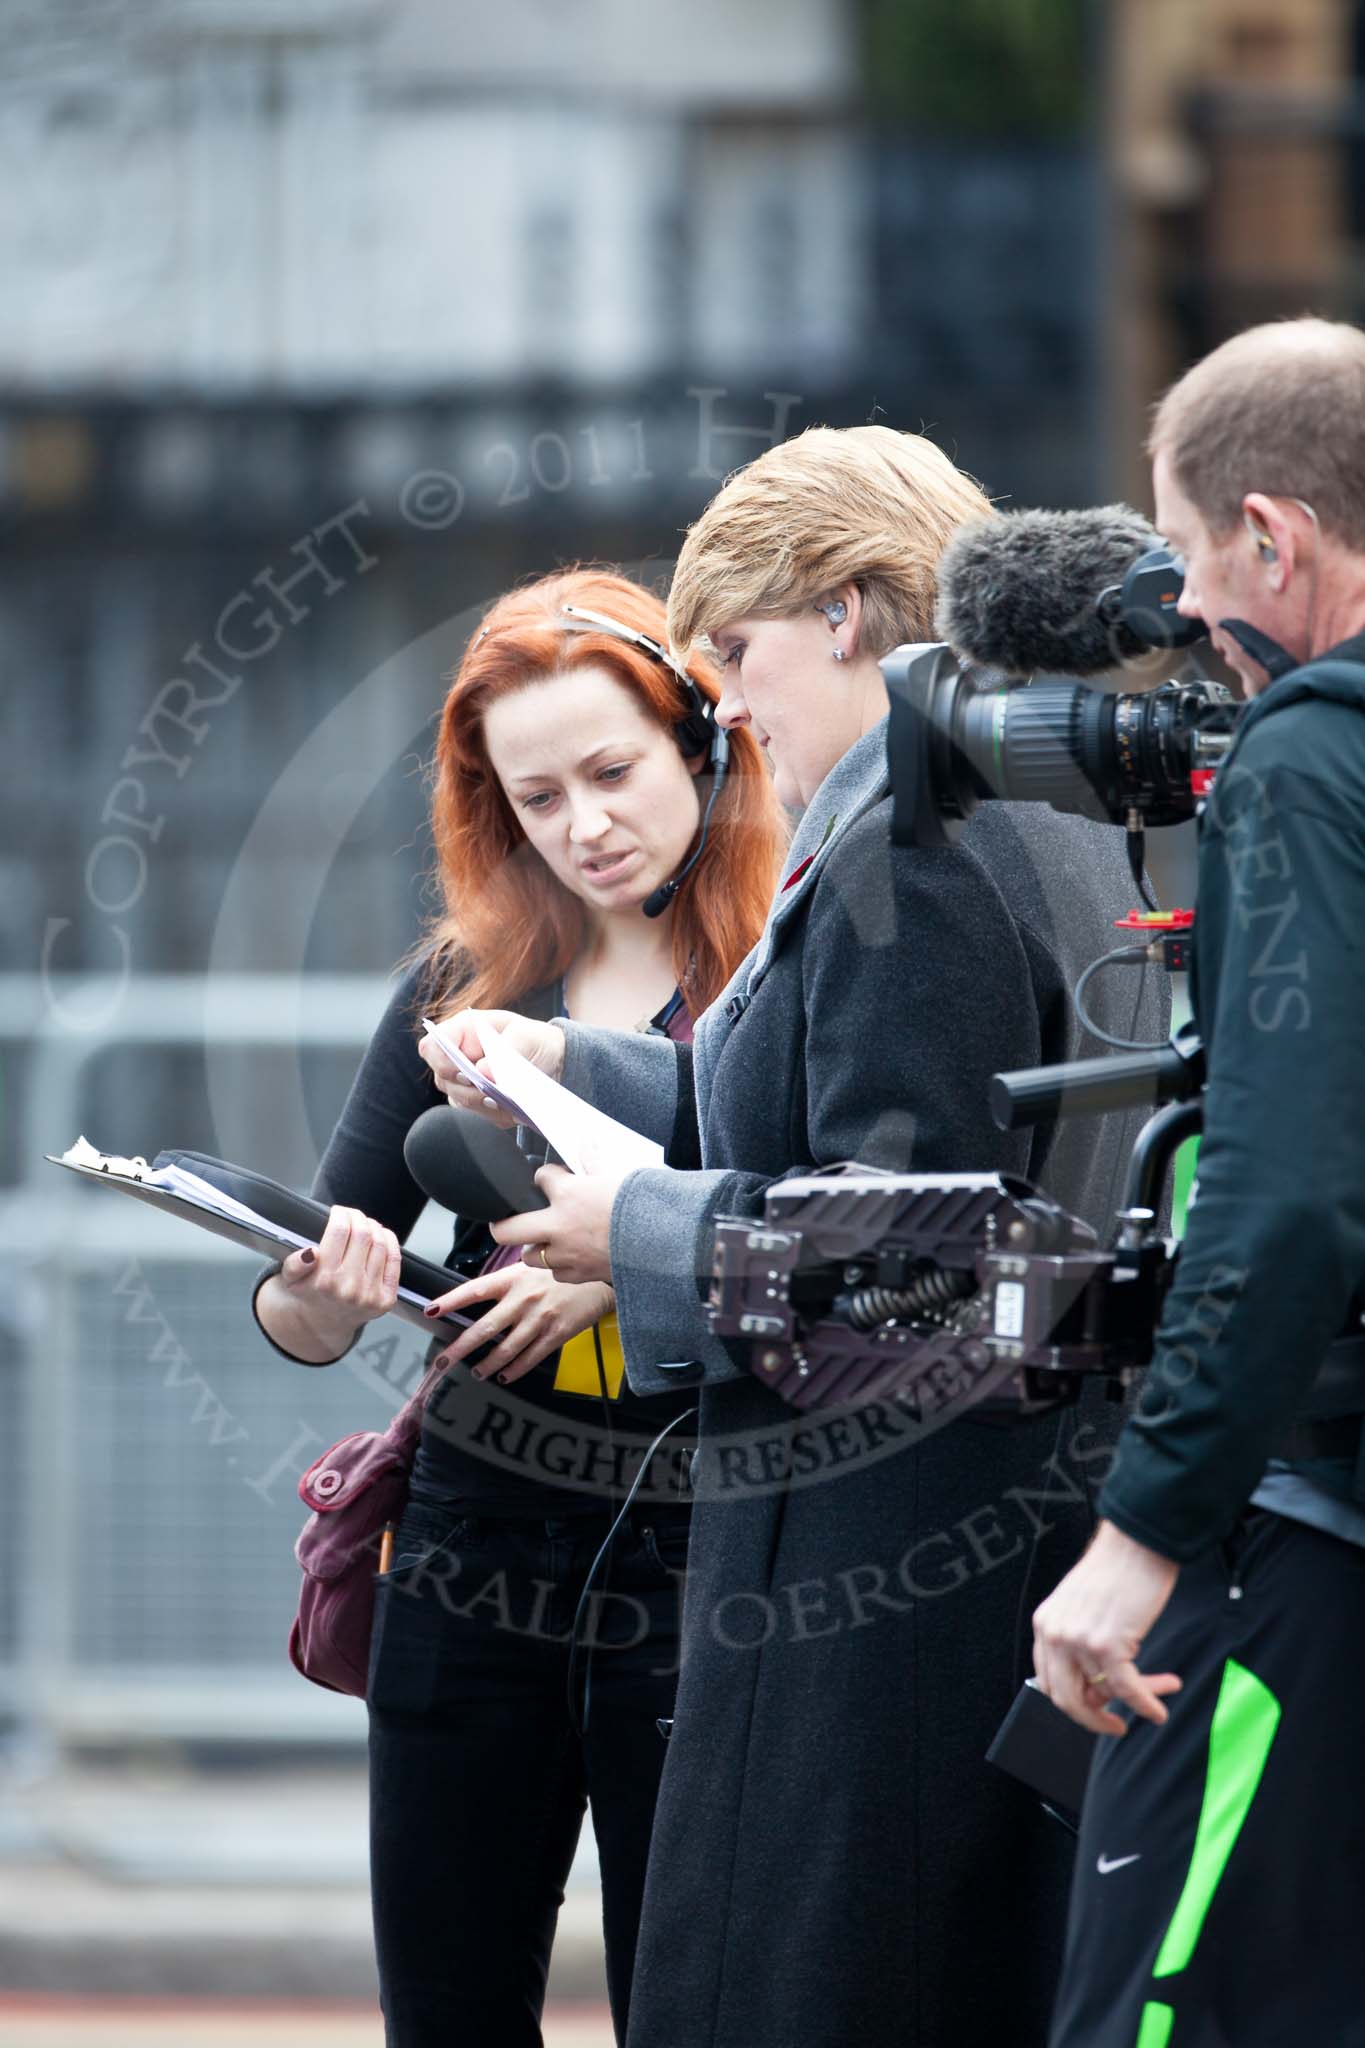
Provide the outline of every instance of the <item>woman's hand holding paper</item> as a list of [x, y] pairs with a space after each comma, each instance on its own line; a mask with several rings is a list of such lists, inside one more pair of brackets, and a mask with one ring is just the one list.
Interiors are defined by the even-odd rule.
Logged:
[[474, 1110], [500, 1127], [513, 1127], [518, 1119], [486, 1097], [450, 1057], [445, 1045], [458, 1052], [488, 1078], [492, 1078], [484, 1053], [481, 1025], [492, 1025], [506, 1043], [552, 1079], [559, 1080], [563, 1068], [565, 1049], [564, 1034], [558, 1027], [503, 1010], [463, 1010], [438, 1023], [444, 1046], [429, 1032], [419, 1040], [417, 1051], [431, 1069], [438, 1087], [453, 1107]]

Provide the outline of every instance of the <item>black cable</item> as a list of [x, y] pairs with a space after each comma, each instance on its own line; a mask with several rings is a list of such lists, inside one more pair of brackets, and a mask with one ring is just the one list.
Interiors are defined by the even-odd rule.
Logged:
[[690, 1407], [671, 1420], [658, 1434], [647, 1451], [636, 1476], [588, 1571], [575, 1613], [570, 1635], [569, 1666], [567, 1682], [568, 1709], [571, 1726], [581, 1737], [585, 1724], [578, 1714], [575, 1683], [578, 1654], [580, 1647], [579, 1630], [596, 1574], [621, 1524], [631, 1507], [657, 1450], [674, 1429], [697, 1414], [697, 1407]]
[[[1014, 1632], [1013, 1661], [1016, 1687], [1023, 1682], [1023, 1628], [1030, 1588], [1036, 1566], [1043, 1531], [1036, 1520], [1017, 1604]], [[1126, 1162], [1125, 1148], [1121, 1144], [1115, 1148], [1114, 1162], [1102, 1214], [1106, 1218], [1112, 1215], [1120, 1178]], [[1148, 957], [1146, 949], [1126, 949], [1139, 953], [1142, 967], [1130, 1028], [1130, 1036], [1136, 1030], [1144, 996]], [[1082, 1486], [1091, 1535], [1095, 1532], [1098, 1520], [1095, 1501], [1087, 1477], [1083, 1477]], [[1059, 1409], [1058, 1426], [1049, 1463], [1054, 1463], [1060, 1454], [1064, 1424], [1071, 1411], [1071, 1404], [1065, 1404]], [[1078, 1013], [1083, 1023], [1086, 1019], [1078, 1001]], [[1070, 1826], [1059, 1812], [1053, 1816]], [[1084, 982], [1084, 975], [1077, 989], [1077, 999]], [[1044, 1801], [1045, 1811], [1054, 1812]]]
[[1140, 898], [1146, 908], [1153, 912], [1159, 909], [1159, 905], [1151, 890], [1145, 871], [1145, 832], [1140, 828], [1136, 830], [1128, 829], [1125, 834], [1126, 850], [1131, 873]]
[[[1024, 1583], [1019, 1595], [1019, 1607], [1014, 1619], [1014, 1663], [1015, 1685], [1022, 1685], [1023, 1645], [1021, 1640], [1028, 1589], [1038, 1557], [1038, 1546], [1042, 1531], [1035, 1527], [1027, 1565], [1024, 1569]], [[1118, 1145], [1114, 1152], [1114, 1168], [1109, 1177], [1109, 1192], [1105, 1197], [1104, 1212], [1107, 1217], [1112, 1215], [1125, 1155], [1123, 1145]], [[1092, 1537], [1100, 1524], [1094, 1495], [1090, 1489], [1090, 1474], [1081, 1474], [1081, 1490]], [[1138, 978], [1137, 999], [1133, 1005], [1133, 1021], [1128, 1027], [1130, 1035], [1136, 1031], [1147, 983], [1147, 956], [1145, 948], [1142, 955], [1142, 972]], [[1047, 1799], [1040, 1799], [1038, 1803], [1049, 1818], [1059, 1822], [1069, 1835], [1079, 1835], [1080, 1827]], [[1062, 1447], [1062, 1424], [1070, 1412], [1070, 1408], [1063, 1408], [1057, 1422], [1057, 1440], [1052, 1449], [1052, 1457], [1056, 1458]]]
[[[608, 1514], [612, 1515], [617, 1503], [615, 1445], [610, 1412], [610, 1398], [598, 1322], [592, 1324], [592, 1337], [609, 1459]], [[584, 1670], [582, 1723], [579, 1732], [585, 1734], [589, 1723], [592, 1670], [592, 1656], [594, 1644], [589, 1642]], [[608, 1538], [606, 1565], [602, 1591], [609, 1591], [611, 1558]]]
[[[1028, 1675], [1024, 1663], [1023, 1631], [1029, 1604], [1029, 1595], [1037, 1562], [1043, 1529], [1039, 1518], [1034, 1516], [1034, 1527], [1017, 1603], [1013, 1639], [1013, 1681], [1016, 1691]], [[1044, 1468], [1055, 1463], [1060, 1455], [1063, 1429], [1069, 1410], [1065, 1404], [1059, 1408], [1057, 1427], [1050, 1456]]]
[[[1115, 1150], [1114, 1162], [1103, 1212], [1105, 1218], [1113, 1216], [1120, 1178], [1124, 1171], [1131, 1148], [1120, 1145]], [[1145, 948], [1140, 950], [1141, 964], [1133, 1012], [1129, 1028], [1130, 1037], [1136, 1029], [1141, 1014], [1150, 957]], [[1170, 1041], [1164, 1039], [1155, 1046], [1145, 1046], [1141, 1049], [1158, 1049]], [[1078, 995], [1084, 982], [1084, 975], [1078, 987]], [[1092, 1512], [1092, 1528], [1095, 1521]]]
[[[1115, 1150], [1114, 1160], [1103, 1213], [1107, 1218], [1114, 1214], [1119, 1182], [1133, 1147], [1120, 1145]], [[1136, 1029], [1141, 1012], [1150, 957], [1144, 952], [1138, 982], [1138, 987], [1129, 1028], [1130, 1037]], [[1097, 1502], [1087, 1475], [1083, 1482], [1092, 1537], [1098, 1525]]]
[[696, 866], [706, 847], [713, 812], [727, 777], [729, 762], [729, 737], [723, 729], [717, 729], [712, 758], [712, 785], [702, 817], [696, 846], [677, 874], [649, 895], [642, 906], [644, 915], [652, 918], [662, 914], [672, 902], [683, 882]]

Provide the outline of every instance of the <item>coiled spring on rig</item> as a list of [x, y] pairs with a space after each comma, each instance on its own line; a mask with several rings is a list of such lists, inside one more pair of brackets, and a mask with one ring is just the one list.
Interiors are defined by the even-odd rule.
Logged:
[[973, 1273], [927, 1265], [912, 1277], [911, 1285], [901, 1288], [873, 1286], [860, 1289], [848, 1296], [843, 1306], [848, 1321], [858, 1329], [869, 1330], [892, 1320], [939, 1320], [954, 1306], [975, 1292], [978, 1283]]

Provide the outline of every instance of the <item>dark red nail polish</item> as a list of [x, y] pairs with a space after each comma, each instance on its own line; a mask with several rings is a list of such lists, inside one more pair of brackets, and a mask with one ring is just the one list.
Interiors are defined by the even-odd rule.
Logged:
[[428, 1318], [436, 1318], [440, 1316], [442, 1312], [438, 1305], [431, 1303], [424, 1308], [424, 1315]]
[[300, 1251], [301, 1263], [305, 1266], [311, 1266], [316, 1262], [317, 1254], [315, 1249], [311, 1247], [305, 1247]]

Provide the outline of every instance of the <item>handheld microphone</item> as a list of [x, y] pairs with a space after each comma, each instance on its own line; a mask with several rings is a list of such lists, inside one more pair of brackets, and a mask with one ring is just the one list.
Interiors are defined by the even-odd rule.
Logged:
[[411, 1126], [404, 1143], [404, 1158], [413, 1179], [426, 1196], [455, 1215], [488, 1223], [548, 1206], [547, 1198], [534, 1182], [535, 1164], [518, 1146], [513, 1132], [491, 1125], [474, 1112], [440, 1104], [423, 1113]]
[[[962, 659], [1015, 677], [1041, 671], [1079, 678], [1101, 674], [1157, 645], [1186, 645], [1205, 635], [1202, 622], [1176, 618], [1173, 605], [1182, 581], [1178, 567], [1149, 521], [1130, 507], [1120, 504], [1077, 511], [1029, 510], [972, 522], [958, 530], [939, 562], [935, 630]], [[1136, 566], [1155, 553], [1161, 556], [1159, 581], [1175, 588], [1159, 592], [1154, 607], [1144, 587], [1135, 605], [1129, 583]]]

